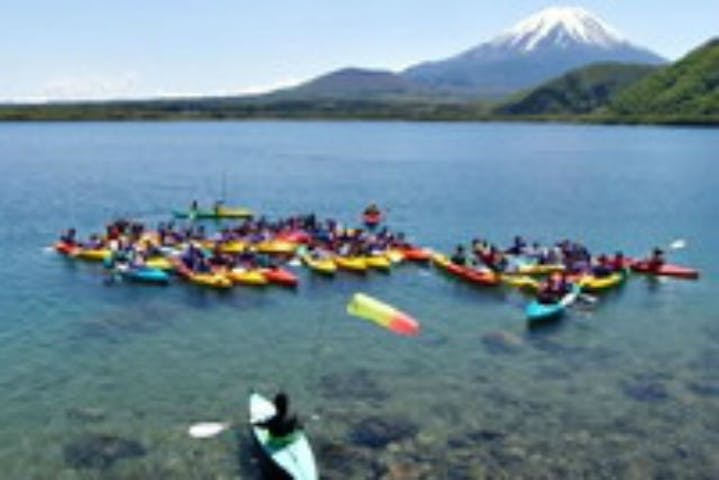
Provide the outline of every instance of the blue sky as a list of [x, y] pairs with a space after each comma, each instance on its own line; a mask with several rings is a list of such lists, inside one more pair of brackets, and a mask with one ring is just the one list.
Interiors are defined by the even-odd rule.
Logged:
[[[484, 41], [538, 10], [558, 3], [530, 0], [501, 1], [471, 0], [364, 0], [360, 2], [333, 0], [300, 1], [296, 0], [126, 0], [119, 2], [80, 0], [7, 0], [0, 4], [0, 66], [0, 99], [9, 100], [72, 98], [109, 98], [188, 94], [226, 94], [261, 91], [298, 82], [331, 70], [347, 66], [399, 69], [419, 61], [447, 57]], [[673, 60], [719, 32], [719, 0], [594, 0], [573, 2], [599, 15], [632, 41]]]

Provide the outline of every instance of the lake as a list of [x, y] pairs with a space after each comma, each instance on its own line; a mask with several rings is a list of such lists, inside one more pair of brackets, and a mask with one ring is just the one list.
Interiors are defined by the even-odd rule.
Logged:
[[[7, 123], [0, 125], [2, 224], [0, 347], [0, 469], [5, 479], [259, 478], [245, 422], [247, 393], [253, 388], [269, 395], [283, 387], [302, 418], [324, 478], [352, 478], [715, 478], [719, 477], [719, 323], [717, 319], [719, 134], [713, 129], [508, 124], [254, 121], [178, 123]], [[451, 280], [429, 267], [399, 264], [391, 273], [323, 279], [297, 267], [301, 282], [298, 290], [236, 288], [224, 295], [177, 282], [166, 288], [104, 283], [102, 267], [69, 261], [47, 250], [63, 229], [73, 225], [85, 236], [121, 214], [155, 224], [194, 199], [208, 204], [224, 192], [229, 204], [245, 205], [271, 217], [310, 211], [354, 224], [365, 205], [373, 201], [387, 208], [389, 225], [423, 245], [446, 251], [479, 235], [506, 246], [515, 234], [549, 243], [566, 237], [582, 241], [592, 250], [642, 255], [654, 246], [685, 238], [688, 247], [669, 255], [672, 261], [702, 269], [700, 281], [657, 281], [634, 275], [622, 289], [603, 295], [596, 305], [574, 307], [559, 325], [528, 333], [522, 309], [529, 299], [512, 290], [478, 288]], [[401, 338], [344, 312], [350, 295], [364, 291], [408, 311], [423, 324], [421, 336]], [[233, 432], [204, 441], [190, 439], [185, 432], [194, 421], [232, 420], [241, 425]]]

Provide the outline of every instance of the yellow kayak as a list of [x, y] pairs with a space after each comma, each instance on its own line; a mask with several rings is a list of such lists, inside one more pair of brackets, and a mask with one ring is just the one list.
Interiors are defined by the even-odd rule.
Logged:
[[588, 275], [581, 278], [578, 283], [583, 291], [596, 292], [602, 291], [620, 285], [626, 277], [623, 273], [616, 272], [604, 277], [596, 277], [592, 275]]
[[565, 270], [565, 266], [561, 264], [526, 264], [518, 267], [517, 273], [525, 275], [549, 275], [549, 274], [562, 272]]
[[246, 243], [241, 241], [229, 241], [231, 242], [224, 243], [220, 245], [220, 252], [227, 254], [238, 254], [244, 252], [246, 247]]
[[535, 279], [529, 276], [525, 275], [508, 275], [504, 274], [500, 276], [502, 282], [508, 285], [522, 290], [527, 290], [536, 291], [540, 288], [540, 283]]
[[258, 286], [266, 285], [269, 283], [262, 271], [241, 269], [237, 268], [226, 272], [227, 277], [235, 284]]
[[110, 256], [111, 253], [109, 249], [103, 249], [81, 249], [74, 253], [73, 256], [82, 260], [98, 262], [103, 261]]
[[337, 270], [337, 266], [334, 261], [330, 258], [322, 259], [314, 259], [308, 255], [302, 255], [301, 258], [302, 261], [307, 267], [316, 272], [325, 275], [333, 275]]
[[166, 271], [170, 271], [174, 269], [173, 265], [168, 259], [163, 257], [158, 256], [156, 257], [152, 257], [148, 259], [145, 263], [147, 267], [161, 270]]
[[366, 256], [365, 259], [367, 266], [375, 269], [385, 271], [389, 271], [391, 267], [391, 261], [387, 256], [383, 255], [372, 255], [370, 256]]
[[399, 263], [403, 261], [405, 257], [404, 258], [404, 254], [401, 250], [395, 249], [390, 249], [385, 252], [386, 257], [393, 263]]
[[278, 240], [271, 240], [269, 241], [262, 242], [256, 245], [257, 251], [261, 253], [272, 254], [294, 254], [297, 248], [297, 244], [296, 243]]
[[358, 272], [362, 273], [367, 271], [368, 267], [365, 257], [351, 257], [335, 256], [334, 261], [338, 267], [349, 271]]
[[189, 281], [198, 285], [219, 289], [226, 289], [231, 288], [233, 284], [231, 280], [222, 274], [214, 273], [191, 273], [188, 277]]

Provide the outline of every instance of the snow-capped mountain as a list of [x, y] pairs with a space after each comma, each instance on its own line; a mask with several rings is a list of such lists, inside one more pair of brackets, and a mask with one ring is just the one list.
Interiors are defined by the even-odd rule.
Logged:
[[625, 39], [619, 32], [591, 13], [579, 7], [550, 7], [526, 18], [491, 40], [445, 60], [424, 63], [411, 67], [403, 72], [404, 77], [423, 86], [484, 96], [502, 96], [561, 75], [569, 70], [593, 63], [610, 61], [615, 62], [659, 64], [666, 61], [647, 49], [635, 46]]

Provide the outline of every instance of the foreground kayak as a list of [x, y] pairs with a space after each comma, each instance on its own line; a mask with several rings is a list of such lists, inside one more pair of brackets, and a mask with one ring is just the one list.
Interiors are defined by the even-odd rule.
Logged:
[[571, 289], [559, 302], [548, 304], [541, 303], [536, 299], [526, 306], [525, 314], [530, 325], [559, 319], [564, 313], [567, 307], [573, 304], [580, 294], [580, 287], [573, 283]]
[[74, 255], [80, 248], [76, 245], [70, 244], [63, 242], [57, 242], [54, 246], [54, 248], [58, 253], [63, 255], [70, 256]]
[[652, 265], [646, 261], [637, 261], [631, 264], [631, 269], [636, 272], [641, 273], [658, 276], [667, 276], [688, 279], [698, 279], [699, 275], [699, 271], [695, 269], [671, 264], [663, 264], [657, 267]]
[[244, 208], [229, 208], [223, 207], [216, 210], [181, 211], [177, 210], [173, 211], [173, 216], [177, 218], [211, 219], [217, 219], [226, 218], [235, 219], [252, 218], [254, 214], [251, 210]]
[[224, 274], [215, 272], [207, 273], [200, 273], [192, 271], [178, 259], [173, 259], [173, 263], [178, 274], [190, 282], [202, 286], [217, 289], [230, 289], [233, 285], [232, 281]]
[[262, 451], [272, 463], [277, 468], [285, 475], [292, 479], [301, 480], [314, 480], [319, 479], [315, 460], [308, 441], [303, 431], [299, 430], [285, 437], [278, 438], [271, 436], [268, 430], [253, 424], [267, 420], [277, 413], [274, 404], [267, 399], [256, 393], [252, 393], [249, 398], [249, 415], [252, 432]]
[[320, 259], [314, 259], [309, 255], [302, 255], [300, 258], [303, 263], [314, 272], [324, 275], [334, 275], [337, 270], [337, 266], [334, 261], [330, 258]]
[[593, 292], [599, 292], [607, 290], [622, 284], [626, 278], [626, 272], [615, 272], [611, 274], [603, 277], [596, 277], [592, 275], [588, 275], [581, 277], [578, 281], [579, 286], [581, 287], [582, 291]]
[[169, 275], [164, 271], [156, 268], [146, 267], [118, 267], [116, 270], [124, 279], [140, 283], [167, 285], [169, 282]]
[[499, 284], [501, 278], [493, 272], [486, 270], [480, 270], [470, 267], [458, 265], [454, 264], [449, 258], [441, 254], [436, 254], [432, 256], [432, 260], [436, 266], [449, 273], [469, 282], [487, 286], [493, 286]]
[[334, 261], [338, 267], [348, 271], [351, 271], [359, 273], [363, 273], [367, 271], [368, 267], [365, 257], [353, 257], [335, 256]]
[[347, 307], [347, 312], [352, 315], [371, 321], [397, 334], [411, 336], [418, 335], [420, 330], [419, 324], [415, 319], [403, 312], [383, 302], [362, 293], [355, 293]]

